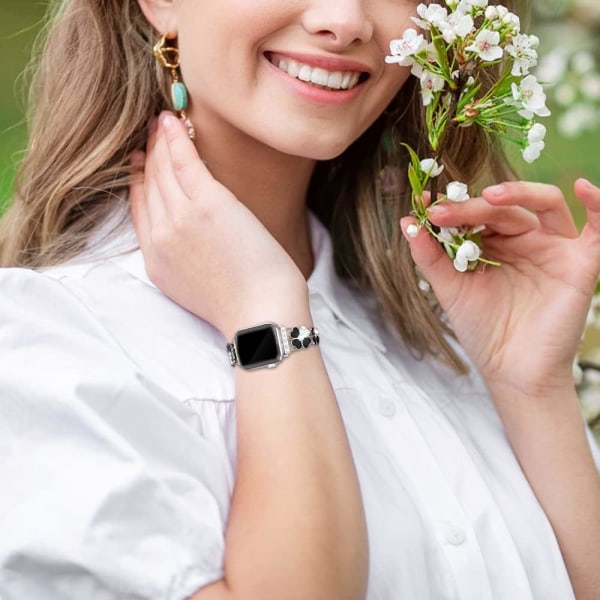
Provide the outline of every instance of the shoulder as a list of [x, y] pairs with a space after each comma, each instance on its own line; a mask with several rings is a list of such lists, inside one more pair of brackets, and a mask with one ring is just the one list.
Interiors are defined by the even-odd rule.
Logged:
[[59, 280], [29, 269], [17, 268], [2, 268], [0, 272], [0, 339], [4, 347], [12, 345], [14, 350], [35, 347], [36, 343], [46, 344], [54, 337], [74, 336], [77, 342], [82, 342], [87, 337], [98, 343], [111, 345], [110, 339], [99, 325], [80, 298]]
[[[116, 333], [122, 316], [116, 315], [110, 323], [109, 288], [101, 295], [102, 283], [114, 282], [119, 273], [96, 279], [97, 265], [44, 273], [23, 269], [0, 269], [0, 445], [3, 451], [0, 511], [6, 518], [0, 546], [0, 596], [44, 598], [87, 597], [104, 592], [107, 597], [185, 597], [207, 582], [221, 578], [224, 521], [231, 487], [230, 461], [219, 445], [197, 428], [196, 416], [169, 384], [175, 374], [163, 381], [134, 360]], [[213, 402], [201, 415], [217, 430], [219, 415]], [[39, 556], [50, 543], [53, 550], [43, 564]], [[124, 291], [112, 289], [112, 296], [123, 296]], [[148, 339], [141, 339], [134, 347], [143, 347]], [[148, 572], [147, 564], [160, 565]], [[96, 311], [106, 304], [103, 316]]]

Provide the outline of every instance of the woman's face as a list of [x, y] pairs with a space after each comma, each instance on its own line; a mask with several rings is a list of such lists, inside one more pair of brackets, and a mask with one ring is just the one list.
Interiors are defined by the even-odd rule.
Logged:
[[211, 123], [211, 132], [220, 131], [229, 139], [235, 140], [237, 135], [246, 136], [284, 153], [315, 159], [328, 159], [339, 155], [375, 121], [410, 75], [408, 69], [384, 63], [391, 38], [401, 36], [415, 10], [415, 0], [174, 0], [171, 17], [176, 28], [181, 58], [182, 77], [189, 91], [191, 100], [189, 112], [201, 135], [207, 123]]

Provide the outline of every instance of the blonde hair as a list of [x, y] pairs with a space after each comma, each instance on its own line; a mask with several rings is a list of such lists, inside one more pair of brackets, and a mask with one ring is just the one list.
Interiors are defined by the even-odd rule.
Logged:
[[[29, 122], [30, 134], [27, 152], [16, 179], [14, 202], [0, 223], [0, 265], [36, 268], [60, 264], [78, 257], [90, 240], [92, 234], [125, 199], [131, 173], [129, 162], [132, 152], [145, 146], [147, 124], [152, 116], [168, 107], [165, 80], [150, 51], [158, 36], [142, 14], [136, 0], [62, 0], [50, 16], [31, 86]], [[381, 117], [338, 158], [317, 164], [308, 195], [308, 204], [331, 232], [337, 273], [360, 288], [374, 290], [382, 308], [406, 343], [417, 353], [433, 355], [463, 373], [466, 368], [447, 340], [451, 331], [441, 318], [439, 310], [420, 290], [410, 254], [397, 225], [400, 217], [410, 212], [410, 197], [399, 184], [407, 162], [398, 140], [407, 142], [424, 155], [426, 148], [423, 112], [416, 80], [410, 79]], [[511, 175], [500, 150], [481, 129], [455, 129], [447, 143], [445, 181], [456, 179], [476, 183], [481, 172], [499, 180]]]

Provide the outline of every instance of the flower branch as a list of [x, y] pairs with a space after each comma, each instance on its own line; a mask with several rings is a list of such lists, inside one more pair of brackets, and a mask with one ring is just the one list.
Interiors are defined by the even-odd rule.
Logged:
[[[550, 115], [542, 87], [530, 71], [537, 63], [538, 37], [520, 33], [520, 18], [501, 5], [488, 6], [488, 0], [445, 0], [444, 4], [420, 4], [413, 20], [420, 30], [408, 28], [400, 39], [392, 40], [386, 62], [411, 68], [411, 73], [419, 79], [427, 129], [430, 158], [421, 160], [413, 149], [405, 145], [410, 155], [408, 177], [411, 188], [412, 214], [417, 218], [418, 228], [423, 227], [441, 243], [459, 271], [471, 270], [481, 263], [495, 265], [499, 263], [484, 258], [481, 251], [480, 227], [462, 227], [451, 230], [439, 230], [428, 221], [423, 192], [428, 190], [434, 203], [444, 200], [461, 201], [469, 198], [467, 185], [458, 181], [449, 184], [445, 195], [438, 196], [437, 177], [444, 168], [445, 142], [452, 128], [478, 126], [488, 133], [519, 145], [525, 161], [532, 162], [538, 158], [544, 147], [546, 128], [535, 120]], [[500, 75], [486, 91], [483, 83], [485, 72], [500, 68]]]

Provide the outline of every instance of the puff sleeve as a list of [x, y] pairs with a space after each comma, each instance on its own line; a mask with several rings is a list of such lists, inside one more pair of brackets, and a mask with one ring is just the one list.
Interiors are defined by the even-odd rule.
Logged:
[[222, 454], [184, 418], [185, 407], [138, 369], [77, 297], [58, 281], [39, 273], [21, 269], [0, 269], [0, 513], [0, 597], [8, 599], [46, 600], [117, 599], [162, 599], [183, 600], [203, 586], [223, 577], [224, 532], [231, 487]]

